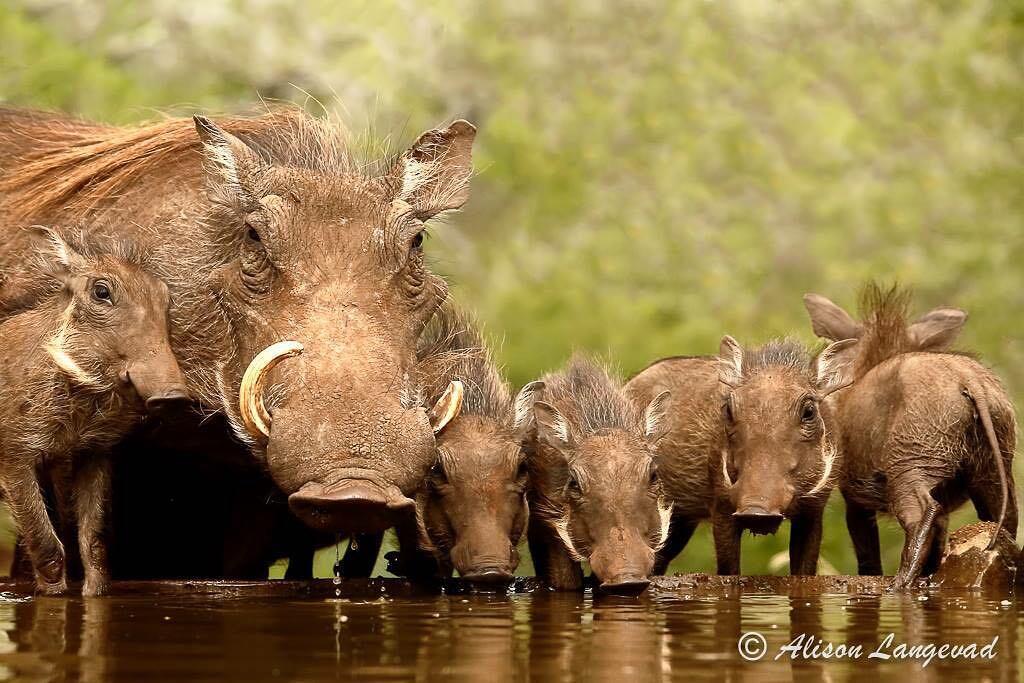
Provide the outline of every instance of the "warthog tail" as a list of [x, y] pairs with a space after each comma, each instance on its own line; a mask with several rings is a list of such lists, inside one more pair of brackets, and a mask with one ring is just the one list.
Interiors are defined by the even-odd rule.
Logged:
[[983, 428], [995, 461], [1001, 487], [1002, 501], [996, 529], [986, 549], [991, 550], [996, 546], [997, 538], [1003, 527], [1008, 504], [1008, 480], [1002, 452], [992, 420], [986, 391], [982, 385], [976, 384], [973, 387], [969, 386], [965, 388], [963, 393], [973, 402]]

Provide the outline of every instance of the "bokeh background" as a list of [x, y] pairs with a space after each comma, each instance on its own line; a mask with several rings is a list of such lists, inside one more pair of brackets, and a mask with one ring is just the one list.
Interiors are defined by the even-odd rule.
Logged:
[[[562, 363], [575, 348], [600, 352], [628, 375], [662, 355], [714, 353], [724, 332], [751, 343], [786, 334], [813, 341], [799, 296], [814, 290], [852, 308], [860, 285], [869, 277], [913, 286], [917, 311], [948, 303], [970, 311], [961, 347], [977, 352], [1004, 377], [1019, 406], [1024, 388], [1024, 2], [1005, 0], [644, 1], [554, 0], [339, 1], [335, 0], [6, 0], [0, 7], [0, 101], [56, 109], [114, 123], [132, 123], [164, 115], [249, 110], [263, 99], [283, 99], [337, 114], [351, 127], [400, 144], [422, 130], [460, 115], [478, 124], [477, 176], [467, 209], [435, 229], [428, 250], [460, 299], [484, 320], [510, 378], [517, 386]], [[837, 492], [829, 506], [822, 571], [852, 573], [856, 567]], [[745, 573], [786, 572], [788, 529], [744, 542]], [[713, 571], [710, 535], [704, 527], [672, 569]], [[886, 569], [896, 568], [902, 536], [892, 520], [883, 523]], [[955, 516], [954, 527], [974, 518], [968, 508]], [[328, 572], [334, 549], [320, 559], [320, 573]]]

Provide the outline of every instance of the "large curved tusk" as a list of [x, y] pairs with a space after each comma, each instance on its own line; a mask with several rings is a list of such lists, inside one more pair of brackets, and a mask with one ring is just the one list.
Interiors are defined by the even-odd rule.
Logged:
[[429, 416], [433, 431], [435, 435], [440, 433], [448, 423], [458, 415], [461, 409], [464, 395], [464, 387], [462, 382], [458, 380], [452, 380], [444, 393], [432, 409]]
[[271, 345], [255, 356], [247, 368], [242, 378], [239, 393], [239, 405], [242, 422], [247, 432], [255, 438], [269, 439], [272, 419], [264, 404], [263, 392], [266, 379], [272, 369], [284, 359], [301, 354], [305, 348], [301, 343], [293, 341], [282, 341]]

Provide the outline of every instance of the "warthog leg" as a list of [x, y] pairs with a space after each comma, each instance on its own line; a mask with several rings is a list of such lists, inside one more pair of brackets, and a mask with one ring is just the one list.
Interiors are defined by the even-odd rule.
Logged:
[[109, 582], [106, 545], [102, 539], [110, 486], [110, 462], [104, 457], [90, 457], [74, 473], [74, 495], [75, 511], [78, 523], [78, 541], [84, 572], [83, 595], [94, 596], [102, 594], [109, 589]]
[[933, 574], [938, 568], [945, 553], [947, 543], [949, 518], [947, 513], [941, 513], [936, 516], [935, 523], [935, 529], [930, 548], [922, 569], [922, 574], [927, 576]]
[[[919, 500], [916, 496], [912, 501], [904, 501], [904, 507], [897, 511], [897, 515], [904, 529], [906, 537], [901, 559], [900, 569], [894, 579], [892, 589], [896, 590], [905, 588], [919, 577], [926, 558], [932, 547], [932, 539], [937, 530], [935, 522], [941, 511], [941, 506], [928, 494], [924, 494]], [[923, 504], [925, 510], [920, 510]]]
[[341, 575], [346, 578], [370, 578], [377, 560], [383, 539], [384, 532], [369, 534], [355, 534], [341, 561]]
[[[33, 471], [27, 471], [16, 470], [6, 472], [2, 484], [5, 496], [18, 529], [21, 534], [33, 566], [37, 590], [45, 594], [58, 594], [66, 591], [66, 565], [64, 548], [50, 520], [43, 495]], [[35, 462], [35, 458], [26, 458], [26, 462]]]
[[790, 574], [795, 575], [816, 575], [822, 535], [822, 508], [808, 510], [794, 517], [791, 523], [790, 552]]
[[858, 565], [858, 571], [859, 575], [876, 576], [881, 576], [883, 572], [881, 560], [879, 535], [875, 511], [861, 506], [846, 498], [846, 524], [853, 544]]
[[674, 558], [679, 555], [688, 543], [697, 527], [699, 520], [676, 515], [671, 518], [667, 542], [657, 553], [653, 571], [654, 575], [663, 575]]
[[739, 575], [741, 554], [741, 539], [742, 529], [735, 521], [731, 511], [720, 506], [716, 505], [712, 515], [713, 533], [715, 544], [717, 571], [719, 575]]

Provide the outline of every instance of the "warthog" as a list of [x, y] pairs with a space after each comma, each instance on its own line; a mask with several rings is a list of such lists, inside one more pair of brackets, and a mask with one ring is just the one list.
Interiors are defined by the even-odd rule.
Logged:
[[558, 591], [578, 589], [584, 584], [580, 561], [587, 560], [601, 589], [616, 592], [633, 592], [647, 587], [657, 551], [665, 541], [672, 507], [666, 502], [653, 451], [666, 425], [664, 410], [669, 392], [658, 394], [641, 410], [634, 409], [617, 382], [602, 365], [578, 355], [560, 372], [543, 376], [541, 385], [532, 385], [534, 425], [525, 443], [530, 480], [528, 541], [537, 575]]
[[846, 517], [861, 574], [882, 574], [876, 512], [894, 513], [906, 535], [899, 569], [892, 587], [903, 588], [923, 574], [934, 572], [944, 553], [948, 515], [970, 498], [983, 522], [997, 520], [1012, 536], [1016, 534], [1017, 516], [1014, 488], [1007, 483], [1015, 448], [1015, 416], [1013, 406], [996, 375], [973, 358], [948, 351], [967, 318], [962, 310], [938, 307], [911, 323], [907, 317], [909, 295], [895, 287], [886, 290], [870, 283], [862, 294], [860, 323], [827, 298], [811, 293], [803, 298], [816, 334], [825, 338], [853, 337], [858, 339], [853, 386], [835, 397], [842, 438], [843, 475], [840, 486], [847, 505]]
[[[286, 107], [257, 117], [170, 119], [137, 128], [113, 128], [63, 117], [0, 109], [0, 242], [0, 267], [17, 262], [25, 252], [13, 227], [27, 222], [58, 222], [70, 216], [131, 216], [117, 231], [139, 243], [171, 290], [174, 349], [201, 411], [194, 428], [178, 434], [181, 444], [201, 435], [223, 436], [186, 454], [175, 444], [164, 459], [142, 468], [120, 457], [114, 507], [119, 545], [136, 550], [122, 555], [123, 575], [261, 575], [275, 550], [223, 552], [225, 544], [237, 537], [261, 543], [280, 496], [250, 482], [266, 470], [293, 513], [314, 529], [332, 534], [381, 531], [415, 506], [410, 496], [434, 462], [435, 444], [425, 408], [417, 403], [412, 379], [418, 335], [446, 294], [446, 285], [424, 265], [425, 221], [466, 202], [475, 128], [463, 120], [424, 134], [405, 152], [375, 165], [354, 160], [348, 134], [338, 126]], [[252, 555], [251, 561], [229, 571], [221, 556]], [[249, 458], [230, 443], [228, 433], [256, 458]]]
[[655, 570], [662, 574], [675, 556], [683, 550], [700, 521], [712, 517], [718, 573], [737, 574], [740, 569], [740, 535], [745, 528], [753, 533], [774, 533], [785, 518], [792, 520], [790, 562], [792, 574], [815, 574], [821, 537], [822, 511], [831, 489], [835, 454], [831, 417], [823, 399], [842, 385], [851, 341], [835, 343], [814, 358], [794, 341], [774, 341], [756, 349], [743, 350], [731, 336], [722, 339], [720, 357], [678, 357], [659, 360], [633, 377], [625, 389], [636, 405], [643, 405], [664, 391], [672, 392], [665, 408], [665, 432], [657, 447], [658, 470], [673, 511], [668, 539], [658, 555]]
[[524, 426], [529, 423], [529, 397], [534, 387], [530, 386], [515, 402], [474, 321], [468, 315], [448, 305], [433, 320], [420, 342], [417, 376], [430, 404], [442, 403], [454, 381], [464, 387], [460, 413], [444, 422], [444, 410], [436, 410], [438, 460], [416, 495], [416, 520], [397, 529], [401, 547], [399, 560], [391, 565], [392, 572], [413, 576], [450, 576], [453, 569], [470, 582], [493, 584], [509, 583], [519, 562], [517, 546], [527, 524], [527, 468], [521, 445]]
[[109, 494], [109, 460], [102, 454], [142, 420], [146, 412], [187, 398], [185, 382], [168, 341], [168, 291], [163, 282], [144, 271], [143, 254], [127, 242], [97, 240], [85, 234], [41, 229], [46, 244], [25, 269], [21, 283], [31, 294], [34, 306], [9, 314], [0, 325], [0, 470], [0, 483], [34, 570], [37, 589], [47, 594], [66, 591], [66, 563], [64, 547], [49, 517], [36, 468], [49, 469], [61, 513], [72, 507], [78, 527], [78, 541], [85, 572], [84, 595], [103, 593], [108, 583], [106, 547], [101, 537]]

